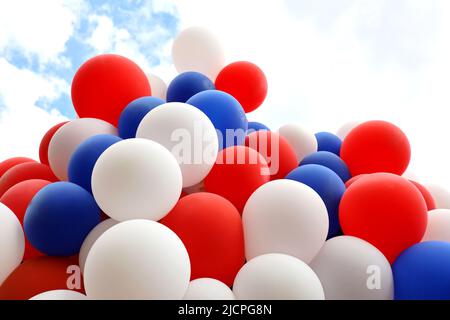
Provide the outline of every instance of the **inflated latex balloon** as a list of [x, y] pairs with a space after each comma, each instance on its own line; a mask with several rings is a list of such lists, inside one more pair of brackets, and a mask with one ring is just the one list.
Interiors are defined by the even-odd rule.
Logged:
[[354, 183], [361, 178], [365, 176], [367, 176], [367, 174], [363, 174], [353, 177], [346, 182], [345, 184], [346, 188], [349, 188]]
[[257, 131], [271, 131], [267, 126], [259, 122], [248, 122], [248, 129], [247, 134], [250, 134]]
[[418, 189], [421, 193], [427, 205], [428, 211], [435, 210], [436, 208], [436, 203], [432, 195], [428, 189], [420, 183], [410, 180]]
[[340, 151], [342, 143], [342, 141], [340, 138], [333, 134], [328, 132], [320, 132], [315, 135], [318, 145], [318, 151], [326, 151], [331, 152], [339, 156], [340, 156]]
[[160, 144], [173, 154], [180, 166], [183, 177], [183, 187], [186, 188], [200, 183], [207, 176], [214, 164], [219, 150], [217, 133], [213, 124], [207, 116], [198, 109], [190, 105], [182, 103], [169, 103], [158, 107], [149, 112], [141, 122], [137, 131], [137, 137], [154, 141]]
[[311, 261], [324, 244], [327, 237], [329, 226], [327, 210], [320, 196], [311, 188], [299, 182], [290, 180], [280, 180], [267, 183], [258, 189], [250, 198], [245, 206], [242, 219], [244, 228], [246, 257], [248, 261], [258, 256], [270, 253], [282, 253], [294, 256], [307, 263]]
[[193, 186], [186, 188], [184, 188], [182, 193], [185, 194], [182, 196], [184, 196], [196, 193], [205, 192], [206, 192], [206, 190], [204, 185], [204, 181], [201, 182]]
[[172, 56], [175, 67], [179, 73], [190, 71], [195, 71], [204, 74], [214, 81], [220, 71], [225, 65], [225, 55], [224, 50], [219, 40], [207, 29], [200, 27], [191, 27], [181, 32], [177, 37], [174, 42], [172, 50]]
[[231, 286], [237, 273], [244, 263], [244, 241], [241, 217], [236, 208], [227, 200], [217, 195], [208, 193], [197, 193], [182, 198], [175, 207], [161, 222], [175, 232], [181, 239], [185, 245], [190, 257], [192, 271], [191, 276], [192, 281], [199, 278], [214, 278]]
[[324, 300], [324, 292], [320, 280], [311, 268], [306, 264], [300, 260], [288, 255], [280, 254], [267, 254], [253, 259], [247, 262], [239, 272], [234, 282], [233, 291], [238, 300]]
[[439, 185], [431, 184], [426, 186], [426, 187], [431, 194], [433, 199], [434, 199], [436, 207], [436, 209], [450, 209], [450, 192], [445, 188]]
[[333, 153], [324, 151], [320, 152], [316, 152], [307, 156], [301, 161], [300, 166], [311, 164], [315, 164], [320, 165], [327, 167], [337, 173], [341, 179], [346, 183], [351, 177], [349, 170], [345, 162], [339, 157]]
[[291, 125], [286, 125], [280, 128], [278, 132], [281, 136], [285, 138], [295, 151], [299, 163], [307, 156], [316, 152], [317, 152], [318, 145], [317, 140], [314, 134], [308, 131], [297, 125]]
[[150, 300], [179, 300], [183, 298], [189, 285], [190, 273], [190, 265], [188, 253], [182, 242], [171, 230], [156, 222], [148, 220], [132, 220], [115, 225], [101, 235], [91, 248], [86, 261], [84, 272], [84, 280], [87, 296], [92, 299], [120, 300], [125, 299]]
[[450, 209], [438, 209], [436, 210], [429, 211], [428, 216], [428, 222], [427, 229], [422, 241], [437, 241], [450, 242]]
[[60, 180], [67, 181], [68, 179], [68, 164], [73, 153], [80, 144], [90, 137], [101, 134], [117, 135], [117, 129], [108, 123], [102, 120], [86, 118], [72, 120], [62, 126], [54, 135], [50, 142], [48, 153], [50, 166], [54, 173]]
[[214, 90], [215, 88], [214, 83], [206, 76], [200, 73], [190, 71], [192, 72], [186, 72], [179, 75], [171, 82], [167, 90], [167, 102], [179, 102], [184, 103], [197, 93], [208, 90]]
[[58, 124], [49, 129], [44, 136], [41, 141], [39, 149], [39, 155], [40, 161], [42, 164], [49, 165], [48, 154], [48, 150], [50, 142], [57, 130], [67, 123], [67, 121]]
[[79, 68], [74, 77], [71, 90], [72, 102], [77, 113], [80, 118], [94, 118], [106, 121], [116, 126], [120, 115], [123, 110], [129, 103], [138, 98], [151, 95], [151, 90], [149, 82], [145, 73], [141, 70], [139, 66], [132, 61], [122, 56], [111, 54], [105, 54], [94, 57], [87, 61]]
[[149, 74], [148, 77], [149, 82], [151, 87], [152, 95], [153, 97], [161, 99], [165, 101], [166, 101], [167, 95], [167, 84], [159, 77], [153, 74]]
[[48, 300], [46, 301], [55, 300], [88, 300], [87, 296], [76, 291], [70, 290], [51, 290], [53, 291], [48, 291], [37, 295], [29, 299], [30, 300]]
[[19, 164], [30, 162], [37, 162], [34, 160], [29, 158], [23, 157], [14, 157], [16, 158], [12, 158], [2, 161], [4, 162], [0, 162], [0, 178], [2, 177], [4, 173], [5, 173], [10, 169], [15, 166]]
[[388, 261], [380, 251], [366, 241], [354, 237], [342, 236], [328, 240], [310, 265], [321, 281], [325, 294], [326, 300], [393, 300], [393, 277], [391, 267]]
[[378, 173], [365, 176], [354, 182], [344, 195], [340, 205], [340, 222], [345, 235], [354, 236], [367, 241], [376, 247], [393, 263], [399, 254], [406, 249], [422, 240], [427, 226], [427, 209], [426, 204], [419, 190], [408, 180], [396, 175], [385, 173]]
[[117, 143], [110, 147], [100, 156], [95, 165], [92, 176], [92, 189], [95, 199], [102, 210], [109, 216], [118, 221], [122, 221], [134, 219], [148, 219], [157, 221], [164, 217], [176, 205], [182, 190], [182, 176], [180, 168], [174, 156], [164, 147], [156, 142], [144, 139], [129, 139]]
[[343, 142], [340, 155], [348, 166], [352, 175], [354, 176], [367, 173], [386, 172], [401, 175], [405, 172], [408, 167], [411, 156], [411, 148], [407, 137], [398, 127], [390, 123], [383, 121], [369, 121], [358, 126], [351, 131]]
[[209, 278], [201, 278], [190, 282], [188, 289], [183, 299], [184, 300], [198, 301], [213, 300], [235, 300], [235, 297], [232, 291], [228, 286], [221, 282], [217, 280]]
[[345, 124], [341, 127], [338, 130], [336, 134], [339, 138], [343, 141], [352, 130], [356, 127], [361, 124], [361, 122], [353, 121]]

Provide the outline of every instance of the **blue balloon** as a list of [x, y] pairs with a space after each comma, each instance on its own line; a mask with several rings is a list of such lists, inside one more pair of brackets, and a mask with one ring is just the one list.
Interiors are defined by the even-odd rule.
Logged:
[[395, 300], [450, 300], [450, 242], [422, 242], [406, 250], [398, 257], [393, 266]]
[[78, 253], [84, 240], [91, 230], [100, 222], [101, 212], [92, 195], [84, 189], [77, 185], [69, 182], [58, 182], [46, 186], [37, 193], [28, 207], [24, 219], [24, 230], [27, 238], [33, 246], [41, 252], [50, 256], [71, 256]]
[[167, 102], [180, 102], [184, 103], [196, 94], [206, 90], [214, 90], [215, 88], [214, 84], [209, 78], [202, 74], [197, 72], [186, 72], [177, 76], [170, 84], [167, 90]]
[[334, 153], [324, 151], [320, 151], [312, 154], [304, 158], [300, 164], [300, 166], [311, 164], [316, 164], [324, 166], [330, 169], [336, 173], [343, 181], [343, 182], [347, 182], [351, 177], [350, 171], [344, 161]]
[[318, 151], [326, 151], [331, 152], [339, 156], [340, 156], [340, 152], [342, 143], [342, 141], [340, 138], [333, 134], [328, 132], [320, 132], [315, 135], [318, 143]]
[[246, 133], [248, 129], [248, 123], [245, 112], [240, 103], [232, 96], [225, 92], [214, 90], [209, 90], [197, 94], [186, 102], [196, 107], [205, 113], [212, 122], [221, 137], [219, 137], [219, 145], [221, 149], [238, 145], [243, 145], [245, 141]]
[[304, 165], [292, 171], [286, 178], [286, 179], [300, 182], [310, 187], [317, 192], [324, 202], [326, 206], [329, 218], [329, 229], [328, 238], [336, 237], [341, 234], [341, 229], [339, 221], [339, 205], [342, 197], [346, 190], [345, 184], [337, 174], [329, 168], [319, 165], [311, 164], [313, 165]]
[[123, 140], [120, 138], [113, 135], [103, 134], [105, 135], [97, 135], [89, 138], [79, 145], [72, 155], [68, 167], [68, 175], [69, 181], [82, 187], [91, 193], [92, 193], [91, 180], [93, 169], [98, 159], [104, 151], [114, 144]]
[[119, 119], [118, 128], [119, 136], [124, 139], [135, 138], [138, 127], [143, 118], [152, 110], [157, 107], [165, 103], [166, 102], [158, 98], [148, 96], [150, 97], [144, 97], [137, 99], [132, 102], [123, 110]]
[[268, 127], [261, 123], [257, 122], [248, 122], [248, 128], [247, 135], [248, 135], [254, 132], [261, 131], [271, 131]]

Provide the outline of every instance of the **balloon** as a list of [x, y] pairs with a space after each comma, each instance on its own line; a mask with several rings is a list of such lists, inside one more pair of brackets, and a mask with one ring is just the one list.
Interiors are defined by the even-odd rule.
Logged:
[[244, 263], [244, 243], [241, 216], [235, 207], [227, 200], [217, 195], [206, 193], [197, 193], [182, 198], [175, 207], [161, 222], [175, 232], [184, 243], [189, 254], [192, 269], [191, 280], [202, 278], [213, 278], [231, 286], [237, 273]]
[[[82, 275], [76, 273], [77, 263], [76, 258], [39, 257], [24, 261], [21, 265], [17, 267], [14, 271], [5, 281], [0, 287], [0, 300], [27, 300], [43, 292], [60, 289], [67, 290], [69, 284], [80, 287], [73, 289], [81, 293], [84, 293], [83, 283], [82, 279], [77, 277]], [[70, 277], [74, 277], [74, 282], [70, 281]]]
[[396, 300], [450, 300], [450, 243], [446, 242], [424, 242], [411, 247], [401, 254], [393, 266], [395, 297]]
[[150, 111], [166, 102], [158, 98], [152, 97], [142, 97], [130, 103], [123, 111], [120, 116], [118, 126], [118, 130], [120, 138], [126, 139], [135, 138], [138, 127], [142, 120]]
[[208, 30], [200, 27], [191, 27], [181, 32], [177, 37], [174, 42], [172, 50], [172, 56], [174, 64], [178, 72], [195, 71], [206, 75], [210, 79], [215, 80], [218, 74], [225, 64], [225, 54], [221, 44], [217, 38]]
[[333, 153], [324, 151], [311, 154], [303, 159], [300, 164], [300, 166], [311, 164], [315, 164], [324, 166], [334, 171], [342, 179], [344, 183], [348, 181], [351, 177], [349, 170], [347, 166], [343, 160]]
[[341, 234], [341, 229], [339, 221], [339, 205], [346, 188], [343, 182], [337, 174], [330, 169], [319, 165], [306, 165], [296, 169], [289, 174], [285, 179], [293, 180], [304, 184], [310, 187], [319, 194], [326, 206], [328, 213], [329, 223], [328, 238], [331, 238]]
[[450, 242], [450, 210], [446, 209], [438, 209], [436, 210], [429, 211], [428, 216], [428, 222], [427, 229], [424, 236], [422, 241], [435, 241]]
[[[0, 198], [0, 202], [4, 204], [14, 212], [23, 227], [23, 224], [25, 213], [31, 201], [36, 194], [38, 192], [43, 188], [52, 183], [45, 180], [34, 179], [36, 180], [28, 180], [21, 182], [17, 184], [11, 188]], [[24, 260], [36, 257], [42, 255], [39, 251], [34, 248], [29, 242], [28, 239], [25, 239], [25, 247]]]
[[70, 256], [78, 253], [84, 240], [89, 233], [100, 221], [100, 211], [91, 194], [79, 186], [72, 183], [64, 182], [57, 182], [49, 185], [40, 190], [35, 196], [27, 209], [24, 220], [24, 227], [25, 233], [28, 239], [33, 246], [40, 251], [50, 256]]
[[147, 114], [139, 126], [137, 132], [137, 137], [152, 140], [160, 144], [170, 151], [176, 159], [180, 166], [183, 177], [183, 187], [185, 188], [198, 184], [207, 176], [214, 164], [218, 153], [218, 138], [213, 124], [205, 114], [198, 109], [190, 105], [182, 103], [168, 103], [156, 108]]
[[290, 172], [298, 166], [297, 157], [295, 152], [285, 138], [276, 133], [268, 131], [259, 131], [251, 134], [246, 137], [245, 144], [246, 146], [259, 152], [265, 159], [269, 166], [271, 177], [272, 180], [283, 179]]
[[205, 186], [204, 185], [204, 181], [200, 182], [200, 183], [190, 187], [186, 188], [184, 188], [182, 193], [186, 194], [184, 196], [196, 193], [205, 192], [206, 192]]
[[57, 130], [67, 123], [67, 121], [58, 124], [49, 129], [42, 139], [40, 144], [39, 151], [39, 155], [40, 161], [42, 164], [49, 165], [48, 154], [48, 150], [50, 142]]
[[324, 300], [324, 292], [319, 279], [312, 269], [306, 264], [300, 260], [288, 255], [280, 254], [267, 254], [250, 260], [239, 272], [234, 282], [233, 291], [238, 300]]
[[432, 185], [427, 185], [426, 187], [431, 194], [433, 199], [434, 199], [436, 207], [436, 209], [450, 209], [450, 192], [442, 186], [431, 184]]
[[263, 71], [256, 65], [249, 62], [242, 61], [233, 63], [225, 67], [219, 74], [215, 82], [217, 89], [228, 93], [235, 97], [240, 102], [246, 113], [252, 112], [262, 105], [267, 95], [268, 85], [266, 77]]
[[361, 178], [365, 176], [367, 176], [367, 174], [363, 174], [353, 177], [346, 182], [345, 185], [347, 189], [354, 183]]
[[340, 222], [345, 235], [355, 236], [367, 241], [376, 247], [393, 263], [399, 254], [407, 248], [422, 240], [427, 224], [427, 210], [425, 201], [417, 188], [407, 180], [396, 175], [385, 173], [366, 175], [356, 181], [347, 191], [342, 198], [340, 206]]
[[68, 164], [73, 153], [80, 144], [90, 137], [101, 134], [106, 134], [117, 135], [117, 129], [106, 122], [96, 119], [84, 118], [82, 119], [75, 119], [64, 125], [58, 130], [50, 141], [48, 154], [50, 166], [54, 173], [60, 180], [67, 181], [68, 179]]
[[418, 188], [422, 195], [427, 205], [428, 211], [434, 210], [436, 209], [436, 205], [435, 201], [433, 197], [426, 187], [417, 182], [410, 180], [411, 184], [412, 183]]
[[15, 157], [17, 158], [12, 158], [5, 160], [2, 162], [0, 162], [0, 178], [10, 169], [15, 166], [23, 163], [32, 162], [36, 162], [36, 161], [29, 158], [21, 157]]
[[189, 256], [182, 242], [171, 230], [156, 222], [148, 220], [132, 220], [115, 225], [100, 236], [91, 248], [86, 261], [84, 274], [87, 296], [92, 299], [119, 300], [125, 299], [140, 300], [179, 300], [183, 298], [189, 285], [190, 271]]
[[153, 98], [154, 97], [166, 101], [167, 95], [167, 86], [165, 82], [159, 77], [155, 75], [149, 73], [148, 78], [151, 88]]
[[68, 165], [68, 177], [69, 181], [82, 187], [89, 192], [92, 193], [91, 181], [92, 177], [92, 173], [96, 162], [103, 152], [116, 143], [123, 140], [117, 136], [104, 134], [105, 135], [98, 135], [90, 137], [79, 145], [73, 153]]
[[29, 299], [30, 300], [48, 300], [46, 301], [53, 300], [88, 300], [88, 299], [85, 295], [75, 291], [69, 290], [51, 290], [53, 291], [48, 291], [37, 295]]
[[212, 170], [205, 180], [205, 187], [206, 191], [217, 194], [227, 199], [241, 212], [250, 196], [262, 185], [270, 181], [270, 175], [269, 168], [266, 161], [263, 156], [256, 151], [247, 147], [239, 146], [228, 148], [220, 152], [217, 158], [218, 159]]
[[228, 94], [220, 91], [212, 90], [207, 90], [197, 94], [188, 100], [187, 103], [198, 108], [207, 115], [214, 125], [221, 137], [219, 135], [219, 144], [220, 150], [231, 146], [244, 144], [245, 137], [248, 127], [247, 119], [243, 108], [235, 98]]
[[208, 90], [215, 90], [214, 84], [209, 78], [199, 72], [190, 72], [186, 72], [179, 75], [174, 79], [173, 79], [168, 88], [167, 93], [167, 102], [179, 102], [184, 103], [188, 101], [191, 97], [200, 92]]
[[246, 257], [248, 261], [255, 257], [269, 253], [284, 253], [298, 258], [307, 263], [311, 261], [326, 241], [329, 227], [327, 210], [320, 196], [311, 188], [301, 183], [290, 180], [279, 180], [267, 183], [258, 189], [250, 198], [245, 206], [242, 219], [244, 228]]
[[95, 165], [92, 176], [92, 189], [95, 199], [102, 210], [109, 216], [118, 221], [122, 221], [134, 219], [148, 219], [157, 221], [167, 215], [177, 202], [180, 196], [182, 188], [182, 175], [177, 161], [167, 149], [153, 141], [142, 139], [128, 139], [115, 144], [108, 149], [100, 156]]
[[399, 128], [394, 125], [384, 121], [369, 121], [358, 126], [351, 131], [342, 144], [341, 153], [342, 158], [348, 166], [353, 176], [366, 173], [386, 172], [401, 175], [405, 172], [409, 164], [411, 156], [411, 148], [407, 137]]
[[0, 276], [0, 287], [3, 282], [14, 270], [21, 262], [23, 258], [25, 242], [22, 228], [19, 221], [12, 211], [8, 207], [1, 203], [0, 204]]
[[278, 132], [281, 136], [285, 138], [295, 151], [297, 158], [298, 164], [307, 156], [316, 152], [318, 148], [318, 143], [315, 135], [299, 126], [295, 125], [285, 125], [278, 130]]
[[361, 122], [353, 121], [345, 124], [337, 131], [336, 135], [343, 141], [352, 130], [356, 127], [361, 124]]
[[342, 140], [334, 134], [326, 132], [320, 132], [315, 135], [318, 145], [318, 151], [327, 151], [336, 154], [338, 157], [340, 154], [341, 147], [342, 143]]
[[215, 300], [235, 300], [234, 294], [228, 286], [221, 282], [217, 280], [209, 278], [202, 278], [190, 282], [188, 289], [183, 299], [184, 300], [196, 301]]
[[267, 126], [261, 123], [257, 122], [248, 122], [248, 128], [247, 135], [253, 133], [253, 132], [262, 131], [271, 131]]
[[72, 101], [75, 109], [80, 118], [94, 118], [106, 121], [116, 126], [120, 115], [122, 111], [129, 103], [138, 98], [151, 95], [151, 89], [147, 77], [137, 64], [126, 58], [118, 55], [110, 54], [103, 54], [90, 59], [79, 68], [74, 77], [71, 90]]
[[344, 236], [340, 236], [327, 241], [319, 253], [314, 259], [310, 265], [321, 281], [325, 294], [326, 300], [392, 300], [394, 291], [393, 284], [393, 277], [391, 267], [388, 261], [380, 251], [366, 241], [354, 237]]

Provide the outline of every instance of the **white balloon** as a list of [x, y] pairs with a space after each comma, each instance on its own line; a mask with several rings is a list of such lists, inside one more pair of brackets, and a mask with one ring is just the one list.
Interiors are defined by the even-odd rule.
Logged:
[[437, 210], [438, 209], [450, 209], [450, 192], [445, 188], [441, 186], [432, 184], [431, 185], [427, 185], [426, 187], [433, 197], [434, 201], [435, 200]]
[[188, 287], [190, 278], [190, 263], [188, 253], [182, 242], [175, 233], [163, 225], [149, 220], [133, 220], [120, 223], [112, 227], [99, 237], [92, 247], [88, 255], [85, 267], [84, 280], [87, 296], [92, 299], [123, 300], [127, 299], [140, 300], [181, 300], [184, 296]]
[[372, 245], [365, 241], [358, 238], [346, 236], [342, 236], [328, 240], [310, 265], [321, 281], [325, 294], [327, 300], [393, 300], [393, 277], [391, 267], [388, 261], [382, 253]]
[[218, 138], [216, 130], [210, 119], [199, 109], [184, 103], [167, 103], [156, 108], [149, 112], [140, 123], [137, 132], [137, 138], [142, 138], [152, 140], [159, 143], [168, 149], [172, 153], [179, 163], [183, 177], [183, 187], [186, 188], [200, 183], [208, 175], [216, 161], [219, 148], [218, 143]]
[[267, 254], [253, 259], [246, 263], [240, 270], [235, 279], [233, 287], [233, 292], [238, 300], [324, 300], [324, 292], [320, 280], [311, 268], [306, 264], [300, 260], [291, 256], [282, 254]]
[[55, 175], [62, 181], [68, 181], [68, 164], [73, 153], [79, 145], [90, 137], [101, 134], [106, 134], [117, 135], [117, 129], [110, 124], [102, 120], [89, 118], [79, 118], [71, 121], [64, 125], [56, 131], [50, 142], [48, 152], [48, 157], [50, 166]]
[[300, 162], [307, 156], [318, 151], [318, 143], [316, 138], [314, 134], [308, 131], [297, 125], [290, 124], [292, 125], [286, 125], [282, 127], [278, 131], [280, 135], [286, 139], [296, 152], [298, 162]]
[[225, 53], [219, 40], [207, 29], [200, 27], [191, 27], [181, 32], [177, 37], [174, 42], [172, 50], [172, 56], [174, 64], [178, 72], [197, 71], [207, 76], [214, 82], [218, 74], [225, 67]]
[[235, 300], [235, 297], [232, 291], [228, 286], [221, 282], [217, 280], [208, 278], [204, 278], [191, 281], [185, 296], [184, 295], [184, 300]]
[[320, 196], [311, 188], [298, 182], [289, 180], [278, 180], [267, 183], [254, 192], [248, 201], [243, 212], [243, 222], [245, 242], [245, 249], [247, 260], [269, 253], [283, 253], [296, 257], [308, 264], [319, 251], [325, 242], [327, 237], [329, 225], [327, 210]]
[[79, 264], [81, 272], [84, 273], [84, 269], [87, 256], [92, 246], [103, 233], [118, 223], [116, 220], [111, 219], [107, 219], [98, 224], [95, 228], [91, 230], [91, 231], [85, 239], [81, 247], [79, 254]]
[[353, 121], [345, 124], [337, 131], [336, 135], [342, 140], [344, 140], [351, 131], [356, 127], [361, 124], [361, 122]]
[[159, 77], [155, 75], [149, 73], [148, 77], [152, 92], [152, 96], [159, 98], [165, 101], [166, 101], [167, 95], [167, 84]]
[[30, 300], [88, 300], [87, 296], [75, 291], [67, 290], [51, 290], [53, 291], [48, 291], [37, 295], [29, 299]]
[[433, 210], [428, 213], [428, 223], [426, 232], [423, 239], [423, 242], [430, 241], [437, 241], [450, 242], [450, 209], [436, 209], [438, 210]]
[[158, 221], [168, 214], [177, 202], [181, 194], [182, 184], [182, 176], [177, 161], [169, 151], [156, 142], [144, 139], [129, 139], [120, 142], [110, 147], [100, 156], [95, 165], [92, 176], [92, 189], [94, 197], [101, 209], [109, 216], [115, 220], [120, 221], [135, 219], [148, 219]]
[[23, 230], [19, 221], [16, 216], [8, 207], [1, 203], [0, 204], [0, 286], [5, 279], [9, 276], [22, 261], [24, 255], [25, 245], [25, 240]]

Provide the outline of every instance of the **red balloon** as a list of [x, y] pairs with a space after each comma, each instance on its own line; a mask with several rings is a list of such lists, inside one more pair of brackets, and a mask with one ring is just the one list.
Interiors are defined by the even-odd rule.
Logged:
[[259, 67], [254, 64], [249, 62], [242, 61], [233, 63], [224, 68], [219, 74], [215, 82], [216, 89], [229, 93], [237, 99], [247, 113], [254, 111], [263, 103], [267, 95], [268, 85], [266, 77], [263, 71]]
[[370, 173], [384, 172], [402, 175], [406, 170], [409, 164], [411, 156], [411, 148], [407, 137], [399, 128], [392, 124], [384, 121], [371, 121], [362, 124], [353, 129], [344, 140], [341, 149], [341, 157], [348, 166], [353, 176]]
[[[69, 290], [68, 284], [80, 285], [80, 289], [74, 289], [70, 288], [70, 290], [74, 290], [84, 294], [83, 282], [81, 278], [81, 272], [76, 273], [69, 267], [78, 265], [78, 257], [67, 258], [45, 257], [38, 257], [24, 262], [19, 266], [15, 270], [3, 283], [0, 287], [0, 300], [28, 300], [36, 295], [47, 291], [56, 290]], [[79, 277], [78, 282], [76, 282], [75, 277]], [[71, 275], [74, 279], [72, 282]]]
[[118, 55], [106, 54], [94, 57], [83, 64], [76, 73], [72, 83], [72, 100], [76, 111], [80, 118], [95, 118], [105, 120], [116, 127], [122, 110], [131, 102], [138, 98], [145, 96], [151, 96], [151, 88], [147, 77], [137, 64], [126, 58]]
[[245, 142], [246, 146], [258, 151], [265, 159], [269, 166], [271, 176], [271, 180], [284, 179], [290, 172], [298, 167], [298, 162], [296, 154], [294, 150], [285, 138], [276, 133], [268, 131], [257, 131], [259, 132], [254, 132], [247, 136]]
[[191, 265], [191, 279], [206, 278], [213, 278], [231, 286], [238, 272], [245, 262], [243, 230], [241, 216], [235, 207], [226, 199], [212, 193], [197, 193], [181, 198], [175, 208], [160, 222], [175, 232], [183, 242], [189, 254]]
[[37, 162], [34, 160], [29, 158], [23, 157], [14, 157], [16, 158], [11, 158], [3, 161], [3, 162], [0, 163], [0, 178], [10, 169], [15, 166], [19, 164], [30, 162]]
[[401, 252], [422, 240], [426, 230], [428, 217], [426, 204], [418, 189], [406, 179], [396, 175], [385, 173], [366, 175], [357, 180], [347, 191], [341, 200], [339, 213], [341, 225], [345, 235], [354, 236], [367, 241], [377, 247], [392, 264]]
[[[19, 183], [15, 185], [5, 192], [1, 198], [0, 197], [0, 202], [4, 204], [12, 210], [15, 214], [23, 227], [24, 216], [29, 204], [37, 192], [38, 192], [44, 187], [52, 183], [44, 180], [28, 180]], [[25, 244], [25, 248], [24, 261], [38, 256], [42, 256], [42, 254], [30, 244], [27, 238]]]
[[206, 191], [217, 194], [227, 199], [241, 212], [250, 196], [262, 185], [270, 181], [270, 177], [268, 165], [264, 157], [255, 150], [242, 146], [231, 147], [221, 151], [218, 156], [218, 160], [204, 182]]
[[431, 211], [436, 209], [437, 208], [436, 203], [432, 195], [428, 189], [424, 186], [414, 181], [409, 181], [411, 182], [418, 188], [422, 195], [427, 205], [428, 211]]
[[46, 165], [40, 163], [34, 162], [29, 162], [27, 163], [23, 163], [13, 167], [4, 174], [0, 179], [0, 197], [3, 196], [6, 191], [15, 185], [23, 181], [35, 179], [39, 179], [46, 180], [52, 182], [57, 182], [58, 178], [54, 175], [51, 169]]
[[351, 185], [362, 177], [366, 176], [366, 174], [361, 174], [363, 175], [360, 175], [353, 177], [345, 183], [346, 188], [348, 189]]
[[50, 142], [57, 130], [65, 124], [68, 122], [63, 122], [61, 123], [56, 125], [49, 129], [41, 141], [39, 149], [39, 155], [40, 161], [42, 164], [49, 165], [48, 156], [48, 149]]

